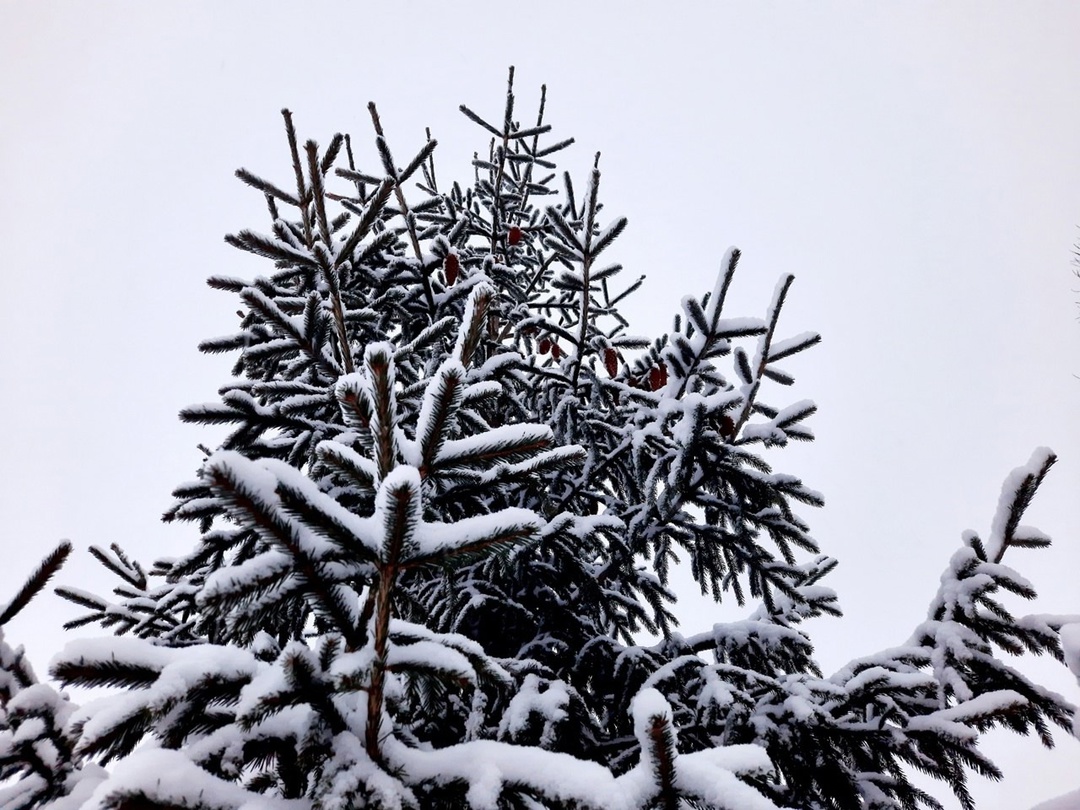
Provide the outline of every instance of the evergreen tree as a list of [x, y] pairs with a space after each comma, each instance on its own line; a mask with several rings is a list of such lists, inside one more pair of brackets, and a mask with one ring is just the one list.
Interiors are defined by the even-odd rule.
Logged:
[[[1042, 449], [1009, 479], [986, 543], [971, 533], [951, 561], [927, 618], [907, 643], [855, 661], [829, 678], [819, 672], [804, 621], [840, 610], [824, 580], [836, 562], [821, 554], [796, 506], [821, 506], [820, 495], [766, 463], [765, 452], [811, 438], [809, 401], [767, 405], [769, 391], [795, 382], [778, 364], [819, 342], [816, 333], [784, 336], [778, 322], [793, 277], [783, 276], [762, 317], [731, 317], [725, 309], [740, 253], [727, 251], [714, 290], [684, 299], [671, 331], [650, 340], [632, 335], [618, 305], [642, 283], [602, 257], [627, 225], [602, 211], [598, 156], [580, 192], [552, 159], [573, 140], [552, 140], [542, 94], [535, 123], [518, 121], [512, 73], [499, 123], [460, 108], [490, 138], [469, 185], [437, 183], [431, 136], [403, 166], [395, 158], [373, 104], [376, 170], [359, 166], [348, 135], [301, 146], [289, 112], [283, 112], [294, 185], [288, 189], [242, 168], [237, 177], [265, 196], [271, 229], [228, 236], [229, 244], [272, 261], [273, 271], [252, 280], [214, 275], [209, 284], [240, 297], [240, 329], [201, 345], [206, 352], [238, 352], [233, 378], [216, 401], [184, 410], [184, 421], [231, 427], [164, 518], [197, 523], [201, 537], [189, 554], [144, 568], [117, 547], [93, 552], [122, 581], [112, 598], [58, 588], [87, 612], [68, 626], [99, 622], [116, 636], [70, 643], [52, 666], [61, 683], [119, 689], [77, 711], [54, 698], [18, 703], [34, 681], [18, 655], [3, 647], [0, 665], [22, 692], [4, 691], [0, 750], [21, 797], [0, 807], [185, 808], [800, 808], [805, 810], [940, 807], [907, 778], [913, 768], [945, 781], [967, 808], [966, 773], [1001, 774], [975, 746], [980, 732], [999, 725], [1052, 742], [1050, 726], [1070, 726], [1073, 708], [1002, 661], [996, 652], [1062, 655], [1055, 620], [1013, 617], [996, 596], [1001, 590], [1032, 599], [1032, 587], [1002, 561], [1008, 549], [1048, 545], [1046, 537], [1018, 522], [1054, 457]], [[678, 632], [667, 578], [681, 558], [704, 594], [747, 606], [747, 618], [684, 637]]]

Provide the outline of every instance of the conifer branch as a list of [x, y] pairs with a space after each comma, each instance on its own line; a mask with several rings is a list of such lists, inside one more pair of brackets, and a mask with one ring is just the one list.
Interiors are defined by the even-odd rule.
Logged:
[[272, 239], [248, 230], [243, 230], [235, 235], [227, 235], [224, 241], [233, 246], [278, 262], [296, 264], [309, 269], [318, 267], [311, 255], [291, 246], [284, 241]]
[[209, 462], [204, 471], [204, 476], [210, 486], [248, 522], [256, 527], [267, 540], [275, 543], [290, 555], [296, 567], [296, 572], [318, 600], [320, 606], [326, 613], [334, 618], [335, 626], [353, 650], [359, 648], [363, 641], [361, 631], [356, 625], [354, 616], [345, 596], [337, 591], [335, 585], [324, 576], [323, 565], [298, 538], [295, 527], [271, 504], [265, 502], [246, 482], [241, 471], [253, 469], [254, 463], [237, 456], [219, 457], [217, 463]]
[[[524, 190], [520, 203], [521, 210], [527, 210], [529, 203], [529, 198], [532, 187], [533, 170], [538, 158], [539, 136], [550, 130], [550, 126], [544, 125], [544, 118], [546, 107], [546, 85], [541, 85], [536, 123], [531, 133], [531, 145], [527, 152], [532, 159], [526, 163], [525, 171], [522, 186]], [[556, 144], [552, 151], [568, 146], [574, 142], [572, 138], [560, 144]], [[516, 134], [518, 138], [523, 137], [520, 132]]]
[[302, 223], [304, 242], [310, 251], [314, 243], [309, 211], [310, 193], [304, 178], [299, 149], [291, 112], [287, 109], [282, 109], [282, 114], [285, 122], [287, 138], [292, 159]]
[[397, 441], [395, 433], [397, 418], [394, 365], [390, 346], [386, 344], [369, 347], [365, 357], [367, 383], [370, 387], [370, 429], [376, 456], [377, 467], [380, 481], [385, 480], [397, 463]]
[[61, 568], [72, 551], [72, 544], [68, 541], [63, 541], [51, 552], [44, 558], [37, 568], [20, 588], [15, 595], [0, 611], [0, 628], [10, 621], [46, 586], [48, 582]]
[[675, 393], [675, 399], [682, 399], [693, 376], [692, 371], [705, 359], [712, 347], [720, 322], [726, 300], [741, 254], [739, 248], [730, 248], [722, 263], [722, 273], [708, 303], [708, 311], [704, 317], [706, 329], [702, 330], [707, 339], [697, 353], [683, 376]]
[[731, 432], [733, 438], [740, 434], [752, 411], [769, 358], [770, 348], [783, 304], [788, 290], [795, 278], [789, 274], [782, 278], [775, 291], [773, 300], [769, 308], [766, 329], [760, 340], [756, 358], [754, 372], [750, 388], [743, 401], [738, 418], [733, 420], [734, 426]]
[[305, 144], [305, 152], [307, 157], [308, 173], [310, 180], [310, 189], [315, 215], [316, 225], [323, 244], [328, 250], [331, 246], [330, 225], [326, 210], [326, 192], [323, 184], [324, 175], [318, 153], [318, 147], [314, 140], [308, 140]]
[[495, 291], [485, 283], [474, 288], [470, 295], [466, 305], [463, 321], [464, 328], [460, 330], [455, 348], [455, 354], [459, 362], [466, 368], [471, 366], [482, 339], [489, 310], [494, 299]]
[[461, 403], [465, 372], [461, 366], [443, 364], [428, 387], [431, 394], [420, 414], [417, 427], [417, 441], [420, 449], [421, 461], [420, 472], [422, 476], [427, 475], [435, 465], [436, 458], [447, 439], [448, 428], [453, 417]]
[[591, 282], [590, 273], [594, 256], [592, 248], [593, 232], [595, 221], [600, 174], [597, 164], [600, 156], [597, 152], [587, 198], [586, 221], [582, 246], [582, 273], [579, 320], [576, 351], [570, 377], [570, 390], [577, 391], [579, 376], [585, 353], [590, 324]]
[[[513, 91], [514, 73], [514, 66], [510, 66], [508, 72], [506, 101], [501, 132], [494, 131], [496, 138], [501, 140], [501, 145], [494, 151], [497, 161], [493, 186], [493, 200], [490, 245], [490, 253], [494, 256], [497, 252], [499, 237], [503, 235], [506, 223], [503, 202], [503, 185], [507, 155], [513, 122], [513, 115], [515, 99]], [[509, 250], [504, 248], [504, 256], [508, 256]], [[479, 118], [472, 119], [483, 125]], [[484, 126], [493, 130], [488, 124]]]
[[650, 718], [649, 735], [652, 748], [651, 755], [656, 778], [659, 785], [659, 795], [660, 807], [664, 810], [679, 810], [679, 793], [675, 786], [675, 747], [669, 718], [663, 715], [655, 715]]
[[235, 172], [235, 176], [246, 184], [262, 192], [271, 198], [275, 198], [284, 202], [299, 208], [300, 204], [299, 200], [295, 197], [267, 181], [258, 177], [242, 167]]
[[[386, 175], [394, 180], [394, 192], [404, 218], [415, 257], [418, 264], [422, 285], [430, 316], [434, 316], [436, 309], [433, 293], [420, 246], [414, 218], [406, 201], [402, 186], [403, 178], [394, 163], [383, 130], [380, 118], [375, 103], [369, 101], [368, 108], [376, 134], [376, 143], [382, 157]], [[433, 140], [423, 149], [420, 154], [426, 156], [436, 146]]]
[[381, 732], [390, 624], [393, 615], [392, 598], [403, 555], [419, 520], [419, 480], [413, 481], [400, 475], [398, 480], [384, 480], [380, 488], [383, 506], [383, 546], [376, 584], [373, 621], [373, 658], [367, 698], [367, 715], [365, 731], [365, 745], [369, 758], [381, 764], [384, 758], [381, 748]]
[[361, 214], [356, 227], [347, 239], [337, 250], [337, 255], [334, 263], [335, 269], [341, 266], [344, 262], [352, 260], [353, 253], [360, 242], [369, 232], [383, 214], [385, 207], [394, 188], [394, 179], [387, 177], [378, 183], [377, 189], [369, 199]]
[[1038, 488], [1057, 459], [1056, 455], [1047, 448], [1038, 448], [1033, 454], [1027, 465], [1014, 470], [1003, 485], [999, 506], [992, 525], [988, 551], [989, 558], [995, 563], [1000, 563], [1008, 547], [1015, 544], [1015, 538], [1022, 518]]

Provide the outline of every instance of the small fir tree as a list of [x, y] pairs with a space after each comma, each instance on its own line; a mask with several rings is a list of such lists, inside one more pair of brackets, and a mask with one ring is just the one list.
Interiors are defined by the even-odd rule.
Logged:
[[[395, 159], [373, 104], [376, 169], [360, 167], [348, 135], [301, 146], [288, 110], [284, 114], [294, 185], [289, 189], [242, 169], [237, 177], [264, 195], [271, 219], [269, 232], [240, 231], [229, 243], [273, 262], [273, 271], [251, 280], [214, 275], [209, 284], [240, 297], [240, 328], [201, 345], [205, 352], [239, 352], [233, 377], [216, 402], [185, 409], [183, 420], [232, 429], [164, 517], [197, 523], [201, 537], [189, 555], [143, 568], [117, 547], [93, 553], [123, 581], [112, 598], [58, 588], [88, 612], [67, 626], [99, 622], [116, 637], [72, 642], [52, 664], [64, 684], [120, 688], [77, 711], [34, 677], [18, 653], [1, 647], [0, 767], [10, 783], [0, 807], [101, 808], [666, 808], [849, 810], [941, 807], [908, 779], [912, 768], [945, 781], [968, 809], [967, 772], [1001, 775], [976, 746], [980, 732], [999, 725], [1052, 742], [1050, 727], [1070, 725], [1074, 708], [1003, 662], [997, 652], [1062, 655], [1055, 620], [1013, 617], [996, 597], [1001, 590], [1032, 599], [1033, 588], [1002, 561], [1009, 549], [1048, 545], [1048, 538], [1018, 522], [1054, 457], [1042, 449], [1008, 480], [988, 540], [966, 535], [925, 621], [907, 643], [854, 661], [830, 678], [819, 672], [804, 621], [840, 610], [824, 578], [833, 568], [794, 508], [821, 505], [820, 495], [766, 463], [763, 451], [810, 439], [811, 401], [767, 405], [769, 385], [794, 383], [780, 363], [819, 342], [816, 333], [784, 336], [778, 320], [793, 278], [783, 276], [762, 318], [730, 317], [725, 308], [740, 252], [727, 251], [714, 290], [684, 299], [671, 331], [652, 340], [632, 336], [618, 305], [642, 283], [602, 256], [627, 225], [602, 211], [598, 157], [580, 192], [552, 159], [573, 140], [551, 140], [542, 91], [535, 123], [518, 122], [512, 70], [503, 114], [496, 124], [462, 106], [490, 140], [468, 185], [438, 185], [431, 136], [404, 165]], [[746, 618], [686, 637], [677, 631], [668, 574], [682, 558], [704, 594], [749, 605]], [[64, 546], [0, 616], [1, 625], [37, 591], [67, 553]]]

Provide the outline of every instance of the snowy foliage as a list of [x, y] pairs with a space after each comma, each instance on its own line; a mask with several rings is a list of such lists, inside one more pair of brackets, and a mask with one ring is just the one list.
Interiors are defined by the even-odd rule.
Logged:
[[[998, 652], [1061, 655], [1062, 618], [1013, 618], [997, 595], [1034, 596], [1033, 587], [1003, 561], [1010, 549], [1048, 545], [1046, 537], [1018, 522], [1054, 457], [1043, 449], [1008, 479], [986, 543], [970, 533], [950, 562], [925, 622], [904, 645], [858, 659], [828, 678], [819, 671], [804, 623], [823, 614], [840, 615], [835, 594], [823, 582], [836, 562], [821, 554], [796, 506], [821, 506], [821, 495], [766, 463], [765, 454], [811, 438], [808, 400], [765, 401], [795, 382], [781, 364], [818, 342], [817, 334], [784, 335], [779, 319], [793, 279], [784, 275], [761, 317], [731, 316], [725, 308], [741, 254], [727, 251], [713, 291], [684, 298], [671, 332], [649, 340], [629, 334], [618, 304], [641, 284], [600, 259], [627, 225], [602, 211], [598, 157], [579, 194], [552, 159], [573, 141], [551, 141], [542, 98], [534, 125], [517, 122], [512, 76], [499, 124], [461, 108], [491, 139], [469, 185], [438, 186], [430, 137], [403, 167], [396, 161], [372, 104], [377, 169], [359, 168], [349, 136], [300, 145], [289, 112], [284, 113], [295, 188], [289, 190], [242, 169], [237, 176], [266, 197], [269, 232], [241, 231], [227, 241], [273, 263], [273, 271], [250, 280], [214, 275], [209, 284], [240, 297], [239, 329], [203, 343], [203, 351], [239, 353], [219, 400], [185, 409], [185, 422], [231, 427], [164, 518], [196, 523], [201, 536], [189, 554], [144, 568], [116, 547], [93, 554], [122, 581], [112, 599], [64, 587], [58, 592], [87, 611], [68, 626], [99, 623], [116, 636], [70, 643], [51, 665], [61, 683], [113, 689], [77, 710], [35, 678], [16, 650], [0, 646], [0, 764], [8, 779], [0, 808], [545, 808], [915, 808], [940, 806], [908, 780], [912, 768], [942, 779], [968, 807], [966, 772], [999, 773], [975, 746], [981, 731], [1001, 725], [1051, 742], [1050, 725], [1070, 727], [1074, 708], [1000, 660]], [[670, 609], [669, 573], [683, 559], [703, 593], [746, 606], [746, 618], [682, 636]]]
[[[100, 767], [78, 755], [66, 730], [74, 709], [68, 699], [48, 684], [39, 682], [21, 648], [13, 648], [6, 642], [0, 629], [0, 782], [0, 806], [6, 810], [20, 810], [45, 806], [61, 809], [78, 807], [93, 786], [106, 776]], [[45, 585], [63, 564], [72, 549], [66, 541], [45, 558], [40, 566], [11, 600], [0, 609], [0, 628], [16, 616]]]

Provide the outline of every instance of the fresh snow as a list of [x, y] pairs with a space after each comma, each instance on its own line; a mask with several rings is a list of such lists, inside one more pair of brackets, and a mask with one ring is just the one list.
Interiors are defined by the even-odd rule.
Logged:
[[998, 562], [1004, 552], [1004, 546], [1008, 539], [1006, 535], [1012, 508], [1021, 489], [1028, 478], [1035, 477], [1054, 456], [1054, 452], [1047, 447], [1038, 447], [1033, 453], [1027, 464], [1012, 470], [1003, 483], [996, 511], [992, 521], [990, 535], [987, 541], [986, 550], [988, 560]]
[[545, 747], [545, 743], [550, 744], [555, 725], [567, 717], [566, 708], [569, 702], [569, 696], [565, 684], [560, 681], [551, 683], [543, 694], [539, 690], [539, 677], [531, 672], [526, 677], [521, 687], [511, 701], [500, 723], [499, 732], [500, 737], [509, 736], [512, 740], [520, 732], [525, 729], [534, 713], [539, 715], [544, 721], [544, 730], [540, 746]]
[[81, 810], [105, 810], [112, 806], [112, 797], [128, 794], [145, 794], [150, 800], [173, 806], [208, 805], [216, 810], [310, 810], [310, 803], [303, 800], [290, 801], [263, 794], [253, 794], [233, 783], [215, 778], [178, 751], [154, 748], [142, 748], [115, 764], [108, 779], [100, 784]]

